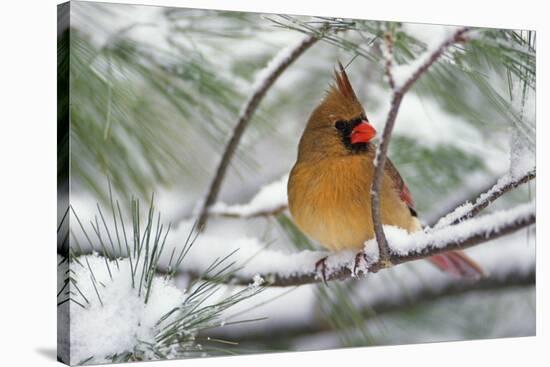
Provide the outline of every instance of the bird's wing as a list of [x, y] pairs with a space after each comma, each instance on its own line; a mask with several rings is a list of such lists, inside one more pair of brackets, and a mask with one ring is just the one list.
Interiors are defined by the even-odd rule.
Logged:
[[390, 159], [387, 159], [385, 166], [385, 170], [388, 175], [391, 179], [393, 183], [394, 187], [399, 194], [399, 196], [407, 205], [412, 215], [416, 217], [417, 215], [414, 202], [411, 194], [408, 188], [403, 179], [396, 168], [393, 164]]
[[[476, 262], [461, 251], [451, 251], [429, 257], [428, 260], [443, 271], [458, 277], [477, 278], [485, 276], [483, 270]], [[385, 167], [385, 172], [391, 179], [397, 192], [398, 192], [400, 197], [407, 205], [411, 214], [416, 217], [417, 215], [411, 193], [396, 168], [388, 158]]]

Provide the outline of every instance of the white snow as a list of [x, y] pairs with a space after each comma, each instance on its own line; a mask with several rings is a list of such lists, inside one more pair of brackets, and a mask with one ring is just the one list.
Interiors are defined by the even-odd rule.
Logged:
[[[344, 251], [331, 253], [316, 251], [285, 252], [281, 250], [273, 250], [265, 248], [265, 244], [255, 238], [244, 237], [223, 238], [217, 235], [211, 235], [204, 233], [199, 236], [196, 243], [182, 263], [181, 270], [199, 272], [204, 269], [217, 258], [222, 258], [231, 252], [236, 251], [228, 261], [235, 262], [237, 267], [244, 266], [235, 272], [239, 276], [251, 278], [258, 274], [276, 274], [282, 277], [288, 277], [292, 275], [315, 272], [315, 263], [320, 259], [328, 255], [326, 262], [327, 274], [336, 269], [347, 267], [351, 269], [354, 265], [356, 252], [350, 251]], [[393, 226], [383, 226], [392, 252], [399, 255], [405, 255], [421, 251], [427, 247], [441, 247], [449, 243], [460, 241], [476, 234], [490, 235], [504, 226], [531, 215], [535, 212], [535, 203], [531, 202], [508, 210], [504, 210], [469, 220], [453, 226], [449, 226], [410, 234], [404, 230]], [[366, 242], [364, 250], [371, 263], [376, 261], [378, 257], [378, 248], [375, 238]], [[189, 225], [178, 229], [174, 236], [174, 240], [185, 238], [189, 229]], [[362, 263], [363, 270], [368, 264]]]
[[[294, 288], [269, 288], [257, 296], [238, 305], [233, 311], [247, 310], [252, 307], [246, 318], [270, 317], [266, 320], [236, 326], [231, 329], [216, 330], [216, 336], [235, 336], [262, 333], [266, 330], [297, 330], [318, 324], [319, 320], [316, 312], [318, 299], [315, 295], [315, 286], [307, 285]], [[435, 293], [452, 284], [463, 281], [442, 272], [427, 261], [416, 261], [394, 267], [375, 274], [371, 274], [357, 282], [354, 294], [350, 295], [356, 302], [357, 307], [375, 307], [380, 304], [396, 304], [409, 302], [418, 294], [427, 288]], [[527, 230], [522, 230], [510, 235], [465, 250], [483, 269], [490, 278], [504, 279], [514, 274], [524, 276], [535, 269], [535, 235], [527, 236]]]
[[426, 44], [426, 50], [414, 60], [406, 64], [397, 65], [395, 62], [392, 68], [393, 77], [397, 88], [401, 87], [412, 75], [416, 70], [426, 62], [434, 51], [455, 32], [457, 31], [458, 27], [425, 25], [415, 24], [408, 24], [404, 26], [405, 32], [423, 42]]
[[533, 170], [535, 166], [535, 156], [534, 152], [526, 138], [516, 129], [514, 129], [511, 134], [510, 155], [510, 176], [517, 179], [529, 171]]
[[[409, 234], [404, 230], [400, 228], [392, 226], [384, 226], [385, 231], [389, 245], [393, 253], [400, 255], [406, 255], [420, 252], [427, 247], [437, 248], [442, 247], [449, 243], [461, 241], [477, 234], [488, 236], [498, 231], [503, 227], [525, 218], [531, 215], [535, 214], [535, 202], [530, 202], [511, 209], [498, 211], [494, 213], [468, 220], [455, 225], [431, 230], [421, 231]], [[377, 246], [374, 239], [366, 242], [365, 248]]]
[[[467, 202], [462, 205], [458, 207], [452, 212], [446, 215], [438, 221], [434, 228], [442, 228], [448, 226], [456, 220], [462, 217], [468, 213], [475, 205], [469, 202]], [[478, 197], [476, 203], [481, 201]]]
[[239, 121], [245, 114], [248, 106], [260, 89], [264, 88], [269, 79], [278, 68], [289, 60], [293, 52], [301, 46], [310, 36], [304, 36], [295, 44], [288, 45], [287, 47], [281, 49], [268, 63], [265, 67], [258, 72], [256, 74], [250, 90], [249, 96], [247, 100], [243, 105], [239, 113]]
[[[156, 337], [163, 328], [171, 322], [178, 313], [176, 312], [167, 317], [166, 315], [183, 304], [187, 296], [186, 290], [176, 287], [176, 279], [158, 276], [154, 277], [148, 302], [145, 304], [145, 291], [138, 293], [139, 276], [136, 276], [136, 287], [132, 286], [130, 261], [126, 259], [118, 259], [118, 267], [114, 261], [109, 261], [110, 273], [103, 257], [95, 253], [78, 257], [78, 262], [71, 263], [72, 274], [78, 288], [72, 287], [72, 298], [84, 307], [79, 306], [75, 303], [71, 304], [70, 310], [66, 307], [59, 310], [61, 319], [68, 321], [66, 316], [70, 311], [70, 353], [71, 363], [79, 363], [92, 357], [94, 358], [89, 362], [98, 363], [110, 362], [113, 355], [139, 351], [148, 359], [158, 359], [148, 346], [155, 345], [168, 357], [177, 357], [176, 351], [169, 346], [159, 345]], [[246, 287], [236, 287], [230, 290], [229, 294], [245, 290], [247, 294], [256, 295], [265, 280], [257, 274], [252, 277], [252, 282]], [[223, 288], [213, 293], [202, 301], [203, 307], [211, 306], [228, 296], [227, 289]], [[185, 331], [192, 339], [198, 331], [194, 329]], [[231, 309], [223, 312], [235, 312]], [[63, 339], [64, 344], [69, 341]]]
[[513, 178], [517, 178], [529, 171], [534, 169], [535, 165], [535, 123], [536, 119], [535, 112], [535, 91], [528, 87], [524, 96], [521, 86], [514, 85], [513, 90], [514, 94], [512, 100], [512, 105], [518, 114], [521, 121], [517, 122], [511, 127], [510, 136], [510, 174]]
[[[92, 356], [95, 363], [107, 362], [106, 357], [113, 354], [131, 351], [142, 342], [155, 343], [154, 337], [158, 328], [156, 324], [162, 316], [183, 302], [185, 297], [184, 292], [176, 288], [173, 282], [159, 277], [154, 277], [152, 291], [148, 303], [144, 304], [144, 295], [138, 296], [137, 289], [132, 288], [130, 264], [128, 259], [118, 259], [120, 271], [114, 262], [109, 262], [113, 278], [111, 280], [103, 258], [95, 254], [78, 257], [84, 267], [76, 263], [71, 263], [71, 268], [78, 287], [87, 299], [89, 303], [77, 292], [73, 297], [87, 308], [71, 305], [70, 313], [71, 363], [78, 363]], [[96, 281], [96, 285], [100, 299], [96, 294], [90, 272], [86, 265], [86, 259], [89, 263]]]
[[459, 27], [446, 25], [414, 23], [402, 23], [402, 30], [408, 35], [424, 43], [428, 49], [436, 49], [442, 42], [459, 29]]
[[[352, 251], [345, 251], [330, 253], [323, 251], [306, 251], [285, 250], [279, 247], [272, 249], [263, 241], [254, 236], [247, 235], [239, 230], [229, 231], [227, 226], [222, 226], [220, 231], [209, 231], [201, 233], [180, 266], [180, 270], [200, 274], [217, 259], [221, 259], [234, 252], [225, 264], [235, 263], [236, 275], [250, 279], [259, 274], [276, 274], [282, 278], [303, 273], [315, 272], [315, 262], [328, 255], [326, 262], [327, 272], [344, 267], [353, 268], [356, 253]], [[535, 203], [531, 202], [514, 208], [471, 219], [453, 226], [445, 226], [468, 209], [473, 204], [467, 204], [438, 224], [435, 228], [410, 234], [400, 228], [384, 225], [385, 232], [391, 249], [395, 254], [404, 255], [421, 250], [427, 246], [440, 247], [450, 242], [459, 241], [477, 233], [484, 233], [488, 235], [506, 225], [535, 212]], [[167, 270], [173, 248], [176, 248], [176, 255], [185, 242], [193, 225], [193, 221], [186, 221], [170, 232], [165, 249], [159, 261], [160, 267]], [[376, 239], [366, 241], [364, 250], [371, 264], [378, 259], [378, 250]], [[361, 264], [363, 271], [366, 263]], [[86, 241], [80, 241], [82, 246]], [[131, 237], [128, 242], [132, 243]]]
[[264, 186], [257, 193], [248, 203], [244, 204], [229, 205], [222, 202], [217, 203], [210, 208], [210, 213], [215, 214], [223, 214], [244, 217], [248, 217], [258, 213], [270, 212], [286, 206], [287, 204], [287, 189], [288, 175], [285, 175], [280, 179]]
[[467, 202], [462, 205], [458, 207], [452, 212], [448, 214], [444, 217], [440, 219], [434, 227], [434, 229], [439, 229], [445, 227], [449, 225], [466, 214], [475, 207], [487, 200], [491, 196], [495, 193], [499, 191], [504, 187], [514, 181], [514, 177], [509, 174], [505, 174], [507, 175], [502, 176], [492, 188], [478, 197], [474, 203]]
[[267, 80], [280, 66], [288, 61], [295, 50], [299, 48], [306, 40], [310, 38], [309, 36], [303, 36], [299, 41], [294, 44], [290, 44], [279, 51], [267, 64], [267, 65], [256, 74], [251, 88], [252, 92], [251, 95], [254, 95], [257, 90], [261, 88], [265, 84]]
[[[206, 232], [198, 236], [196, 242], [181, 264], [180, 269], [185, 271], [200, 272], [204, 271], [214, 260], [223, 258], [234, 251], [236, 251], [226, 262], [236, 262], [235, 267], [245, 266], [238, 270], [237, 274], [244, 277], [251, 278], [258, 274], [276, 273], [281, 276], [288, 276], [300, 273], [308, 273], [314, 270], [314, 263], [328, 253], [317, 251], [287, 252], [280, 250], [273, 250], [266, 248], [266, 244], [253, 237], [233, 235], [223, 236], [210, 234]], [[191, 222], [186, 226], [181, 226], [173, 234], [170, 244], [180, 246], [187, 236]], [[161, 265], [167, 265], [168, 255], [161, 259]], [[172, 249], [168, 248], [166, 254], [170, 253]]]
[[533, 161], [527, 158], [528, 164], [521, 166], [517, 165], [515, 170], [510, 169], [510, 173], [503, 175], [492, 188], [478, 197], [474, 203], [467, 202], [457, 208], [452, 212], [446, 215], [438, 221], [434, 228], [437, 229], [445, 227], [466, 214], [475, 207], [484, 202], [494, 194], [502, 189], [509, 184], [520, 178], [534, 169], [532, 165]]

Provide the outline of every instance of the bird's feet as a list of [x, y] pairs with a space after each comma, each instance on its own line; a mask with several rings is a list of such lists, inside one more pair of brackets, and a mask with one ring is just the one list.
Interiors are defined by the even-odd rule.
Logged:
[[[368, 263], [367, 257], [364, 251], [360, 251], [356, 254], [354, 263], [353, 274], [354, 276], [358, 276], [359, 275], [358, 272], [361, 268], [360, 266], [362, 261], [364, 261], [366, 266]], [[363, 271], [364, 273], [364, 270], [360, 270]]]
[[326, 256], [322, 258], [315, 263], [315, 270], [317, 274], [320, 274], [320, 276], [325, 284], [327, 283], [326, 274], [326, 267], [327, 269], [326, 262], [327, 258]]

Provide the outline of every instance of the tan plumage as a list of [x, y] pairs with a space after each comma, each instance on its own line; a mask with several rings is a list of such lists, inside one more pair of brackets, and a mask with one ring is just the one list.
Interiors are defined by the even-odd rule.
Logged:
[[[372, 181], [374, 166], [368, 156], [357, 156], [334, 158], [313, 162], [306, 161], [297, 163], [291, 172], [288, 189], [290, 209], [295, 222], [301, 230], [330, 250], [353, 249], [360, 250], [363, 246], [365, 241], [374, 237], [374, 232], [371, 214], [371, 200], [369, 192]], [[381, 214], [383, 223], [401, 227], [411, 232], [420, 229], [419, 221], [411, 215], [407, 206], [399, 197], [389, 177], [384, 176], [381, 194], [382, 201]]]
[[[345, 72], [340, 65], [341, 71], [335, 73], [335, 81], [320, 104], [311, 114], [299, 143], [297, 160], [290, 174], [288, 185], [289, 209], [296, 224], [302, 231], [328, 249], [333, 250], [352, 249], [361, 251], [365, 242], [374, 237], [374, 232], [371, 213], [371, 200], [370, 191], [374, 173], [374, 159], [376, 148], [375, 143], [350, 144], [341, 131], [335, 127], [338, 121], [368, 122], [364, 109], [357, 99]], [[384, 224], [397, 226], [411, 232], [421, 229], [420, 223], [416, 217], [410, 193], [394, 165], [388, 159], [385, 169], [381, 192], [381, 217]], [[460, 254], [452, 256], [459, 264], [466, 255]], [[478, 267], [469, 260], [465, 260], [472, 267]], [[439, 264], [435, 263], [444, 269], [440, 258]]]

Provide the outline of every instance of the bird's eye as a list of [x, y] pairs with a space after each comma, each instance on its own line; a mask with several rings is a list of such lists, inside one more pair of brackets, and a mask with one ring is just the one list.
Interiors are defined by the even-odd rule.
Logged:
[[343, 121], [340, 120], [335, 123], [335, 128], [339, 130], [343, 130], [347, 127], [347, 123], [344, 121]]

